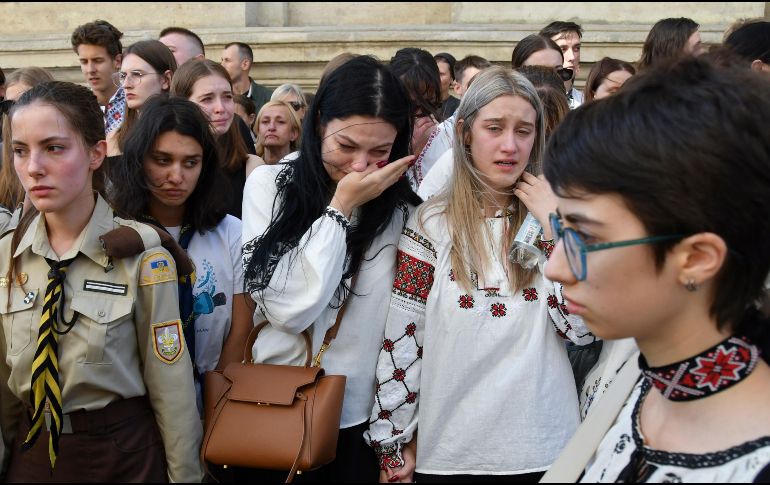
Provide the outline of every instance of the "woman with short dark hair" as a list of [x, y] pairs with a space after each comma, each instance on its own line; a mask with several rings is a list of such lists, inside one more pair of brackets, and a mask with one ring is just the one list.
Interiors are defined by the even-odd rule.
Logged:
[[699, 58], [687, 58], [647, 70], [628, 82], [620, 93], [572, 112], [552, 136], [544, 163], [545, 174], [558, 197], [558, 210], [550, 219], [559, 240], [546, 270], [546, 277], [562, 283], [568, 311], [582, 316], [591, 331], [603, 339], [633, 338], [640, 349], [639, 364], [642, 375], [630, 373], [629, 394], [580, 478], [586, 482], [766, 482], [770, 477], [770, 367], [767, 363], [770, 347], [766, 281], [770, 268], [770, 218], [770, 176], [766, 167], [770, 156], [770, 133], [765, 122], [770, 109], [767, 80], [749, 70], [719, 67]]

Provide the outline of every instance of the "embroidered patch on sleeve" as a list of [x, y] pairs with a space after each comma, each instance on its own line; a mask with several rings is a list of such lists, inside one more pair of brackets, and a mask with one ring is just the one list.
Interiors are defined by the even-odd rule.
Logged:
[[166, 322], [152, 324], [153, 349], [156, 357], [166, 364], [173, 364], [182, 356], [184, 347], [184, 341], [181, 324], [181, 320], [175, 320]]
[[417, 302], [424, 305], [433, 285], [434, 275], [434, 267], [430, 264], [399, 250], [397, 254], [397, 271], [393, 286], [393, 291], [399, 295]]
[[156, 252], [145, 257], [142, 262], [139, 283], [140, 286], [151, 285], [171, 281], [176, 281], [177, 277], [176, 270], [171, 259], [167, 254], [160, 252]]
[[85, 280], [83, 289], [86, 291], [90, 291], [115, 295], [125, 296], [127, 293], [127, 285], [116, 284], [114, 283], [89, 280]]

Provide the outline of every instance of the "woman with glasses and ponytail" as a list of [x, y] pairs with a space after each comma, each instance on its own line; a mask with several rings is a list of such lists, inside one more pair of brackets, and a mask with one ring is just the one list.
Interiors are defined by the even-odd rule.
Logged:
[[[558, 210], [550, 217], [557, 244], [546, 270], [546, 276], [562, 283], [568, 311], [581, 316], [594, 334], [605, 339], [632, 339], [639, 348], [638, 370], [634, 370], [637, 359], [612, 363], [609, 374], [624, 368], [595, 407], [617, 400], [617, 405], [601, 414], [611, 417], [604, 428], [590, 430], [602, 436], [580, 462], [564, 457], [576, 467], [572, 476], [586, 482], [765, 482], [770, 480], [770, 338], [766, 278], [770, 270], [770, 177], [767, 170], [770, 148], [768, 81], [758, 74], [738, 68], [721, 68], [704, 59], [691, 57], [652, 68], [629, 80], [615, 96], [587, 105], [568, 117], [552, 136], [544, 164], [546, 176], [558, 196]], [[585, 439], [576, 438], [578, 447], [586, 448]], [[612, 132], [612, 143], [600, 143]], [[693, 116], [691, 106], [697, 106], [700, 116]]]
[[132, 45], [125, 50], [120, 70], [112, 74], [112, 80], [115, 85], [124, 89], [126, 100], [126, 111], [124, 120], [120, 128], [109, 133], [107, 137], [108, 147], [108, 157], [106, 161], [109, 171], [111, 165], [120, 163], [124, 142], [138, 118], [145, 101], [155, 95], [169, 92], [173, 75], [177, 68], [176, 60], [168, 47], [156, 40], [143, 40]]
[[0, 425], [6, 448], [5, 480], [9, 482], [199, 482], [202, 478], [199, 455], [202, 431], [194, 401], [195, 396], [189, 352], [184, 341], [177, 302], [177, 271], [170, 253], [161, 246], [157, 231], [145, 225], [116, 217], [113, 210], [93, 188], [93, 177], [106, 155], [104, 119], [96, 98], [87, 88], [64, 82], [38, 84], [19, 98], [11, 110], [13, 165], [33, 206], [26, 210], [16, 229], [0, 238], [0, 319], [3, 343], [0, 347]]
[[[377, 391], [366, 439], [380, 456], [382, 482], [434, 482], [535, 481], [547, 470], [579, 424], [578, 405], [571, 367], [564, 344], [564, 337], [583, 345], [595, 339], [564, 307], [560, 287], [544, 279], [542, 265], [552, 246], [548, 217], [557, 203], [546, 182], [537, 176], [544, 142], [544, 111], [535, 87], [520, 74], [494, 66], [477, 74], [458, 107], [454, 153], [454, 175], [449, 190], [430, 199], [410, 218], [399, 242], [396, 273], [377, 370]], [[542, 235], [532, 241], [545, 254], [533, 268], [513, 262], [509, 256], [518, 230], [531, 222], [530, 214], [545, 227]]]

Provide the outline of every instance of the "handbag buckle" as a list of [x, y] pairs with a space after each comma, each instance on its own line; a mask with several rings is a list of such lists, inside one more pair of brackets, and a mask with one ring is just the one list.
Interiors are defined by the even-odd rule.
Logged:
[[321, 365], [321, 360], [324, 353], [329, 347], [329, 344], [324, 343], [321, 346], [318, 353], [316, 355], [313, 360], [311, 367], [320, 367]]

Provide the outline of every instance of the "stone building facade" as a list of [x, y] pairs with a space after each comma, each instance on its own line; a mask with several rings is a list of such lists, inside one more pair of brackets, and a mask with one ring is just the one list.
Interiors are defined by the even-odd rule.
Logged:
[[581, 74], [577, 83], [581, 85], [592, 63], [606, 55], [630, 61], [638, 60], [642, 44], [652, 24], [664, 17], [689, 17], [700, 23], [704, 43], [719, 43], [726, 27], [738, 19], [764, 17], [770, 15], [770, 3], [750, 2], [717, 3], [695, 2], [602, 3], [592, 2], [552, 3], [522, 2], [359, 2], [355, 3], [317, 2], [160, 2], [156, 3], [82, 2], [58, 3], [2, 2], [0, 8], [0, 66], [7, 72], [22, 66], [39, 66], [50, 70], [57, 79], [83, 82], [69, 39], [75, 26], [97, 19], [106, 19], [124, 32], [124, 46], [147, 37], [156, 38], [162, 28], [172, 25], [185, 27], [197, 32], [206, 44], [206, 56], [218, 62], [223, 45], [232, 41], [247, 42], [256, 54], [251, 76], [268, 87], [292, 81], [313, 92], [324, 65], [333, 56], [345, 51], [372, 54], [386, 61], [401, 47], [419, 47], [434, 53], [442, 51], [450, 52], [458, 59], [468, 54], [477, 54], [507, 66], [515, 43], [553, 20], [569, 20], [582, 24], [584, 30]]

